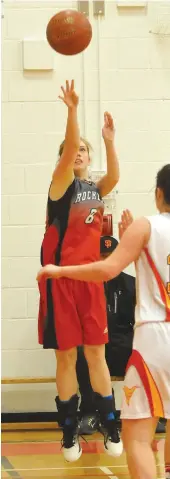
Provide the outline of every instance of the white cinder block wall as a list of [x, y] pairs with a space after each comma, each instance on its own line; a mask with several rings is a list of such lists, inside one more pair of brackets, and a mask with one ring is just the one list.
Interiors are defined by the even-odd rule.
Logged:
[[[121, 178], [119, 183], [114, 221], [116, 223], [123, 208], [129, 207], [134, 215], [151, 214], [155, 212], [153, 193], [156, 171], [164, 164], [170, 161], [170, 37], [161, 38], [148, 33], [160, 16], [166, 21], [170, 14], [168, 3], [149, 1], [146, 8], [118, 8], [115, 1], [105, 1], [105, 17], [99, 20], [93, 16], [92, 2], [90, 5], [90, 18], [93, 28], [93, 40], [84, 55], [80, 55], [70, 58], [51, 53], [50, 46], [47, 64], [53, 61], [53, 68], [49, 70], [23, 70], [24, 62], [23, 39], [42, 40], [45, 36], [45, 31], [48, 20], [60, 9], [68, 7], [77, 8], [77, 2], [61, 2], [33, 0], [28, 1], [6, 0], [4, 5], [2, 62], [3, 94], [2, 117], [2, 156], [3, 160], [2, 183], [2, 357], [2, 376], [37, 376], [55, 374], [55, 360], [53, 351], [43, 351], [37, 344], [37, 314], [38, 296], [35, 278], [39, 263], [39, 251], [44, 228], [46, 200], [51, 176], [57, 157], [57, 150], [64, 134], [66, 118], [66, 107], [57, 100], [61, 84], [67, 79], [74, 78], [80, 97], [79, 117], [82, 134], [86, 136], [94, 147], [94, 158], [92, 167], [97, 170], [103, 169], [105, 165], [104, 151], [101, 139], [102, 118], [105, 110], [111, 111], [115, 119], [116, 127], [116, 142], [120, 160]], [[55, 385], [42, 386], [3, 387], [2, 404], [3, 411], [23, 411], [54, 410], [53, 397], [55, 393]], [[28, 60], [34, 63], [36, 53], [33, 46]], [[117, 406], [120, 407], [118, 394]]]

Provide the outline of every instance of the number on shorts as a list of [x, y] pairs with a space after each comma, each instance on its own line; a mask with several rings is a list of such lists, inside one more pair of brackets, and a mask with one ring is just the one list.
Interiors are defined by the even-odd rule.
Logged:
[[90, 210], [90, 213], [85, 220], [86, 225], [87, 224], [91, 224], [93, 222], [95, 214], [97, 213], [97, 209], [94, 208]]

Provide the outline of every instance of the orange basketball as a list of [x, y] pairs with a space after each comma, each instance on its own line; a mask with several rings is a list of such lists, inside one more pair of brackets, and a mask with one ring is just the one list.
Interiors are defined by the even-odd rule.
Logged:
[[64, 55], [74, 55], [79, 53], [86, 49], [90, 42], [92, 37], [92, 28], [90, 22], [84, 14], [79, 12], [75, 10], [65, 10], [61, 11], [51, 18], [47, 26], [46, 35], [48, 41], [50, 45], [55, 51]]

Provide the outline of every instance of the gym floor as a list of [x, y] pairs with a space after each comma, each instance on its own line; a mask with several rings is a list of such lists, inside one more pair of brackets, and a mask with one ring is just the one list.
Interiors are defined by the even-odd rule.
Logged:
[[[66, 478], [79, 479], [85, 478], [92, 479], [99, 478], [122, 479], [130, 479], [126, 462], [126, 458], [124, 452], [121, 457], [114, 459], [106, 455], [103, 451], [103, 445], [102, 436], [98, 433], [92, 436], [85, 436], [86, 442], [82, 439], [83, 454], [78, 462], [70, 464], [65, 462], [61, 450], [61, 432], [58, 430], [43, 430], [37, 430], [3, 431], [1, 436], [2, 442], [2, 479], [8, 478], [25, 479], [31, 477], [32, 479], [37, 478], [49, 479], [53, 477], [60, 479]], [[156, 452], [157, 468], [157, 478], [164, 479], [163, 457], [164, 435], [157, 435], [156, 439], [157, 441], [158, 452]]]

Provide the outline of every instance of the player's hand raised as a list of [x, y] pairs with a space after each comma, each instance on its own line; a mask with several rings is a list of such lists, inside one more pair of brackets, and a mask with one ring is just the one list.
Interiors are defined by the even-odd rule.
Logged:
[[104, 115], [104, 125], [102, 129], [102, 134], [104, 141], [113, 141], [114, 139], [115, 133], [115, 129], [113, 120], [112, 116], [109, 112], [105, 112]]
[[38, 273], [36, 279], [39, 282], [42, 278], [47, 279], [56, 278], [57, 280], [60, 276], [61, 278], [61, 267], [50, 264], [41, 268]]
[[66, 104], [68, 108], [75, 108], [77, 107], [79, 102], [79, 98], [74, 89], [74, 81], [73, 79], [69, 85], [69, 80], [66, 80], [66, 84], [65, 89], [62, 85], [61, 87], [62, 93], [63, 91], [63, 96], [59, 95], [59, 98]]
[[126, 210], [124, 210], [121, 216], [121, 220], [118, 225], [119, 229], [119, 239], [121, 239], [123, 235], [126, 230], [131, 224], [133, 221], [133, 217], [131, 213], [127, 208]]

